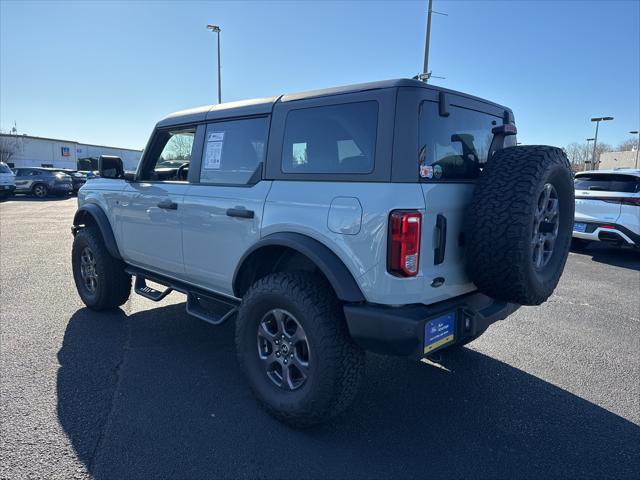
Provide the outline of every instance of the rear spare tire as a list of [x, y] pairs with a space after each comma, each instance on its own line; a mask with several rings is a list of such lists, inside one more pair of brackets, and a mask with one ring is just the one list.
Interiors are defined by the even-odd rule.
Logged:
[[572, 176], [567, 157], [561, 149], [548, 146], [516, 146], [497, 151], [487, 163], [475, 188], [466, 226], [467, 238], [467, 265], [469, 275], [481, 292], [496, 299], [524, 305], [538, 305], [544, 302], [553, 292], [563, 271], [570, 248], [574, 215], [574, 190]]

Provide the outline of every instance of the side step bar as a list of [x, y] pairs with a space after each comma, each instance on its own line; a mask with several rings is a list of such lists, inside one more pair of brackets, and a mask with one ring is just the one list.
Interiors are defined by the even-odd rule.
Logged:
[[[157, 302], [163, 299], [170, 293], [175, 290], [187, 295], [186, 310], [188, 314], [213, 325], [220, 325], [237, 313], [237, 309], [239, 305], [239, 300], [214, 293], [138, 268], [130, 266], [126, 268], [126, 272], [135, 276], [134, 292], [150, 300]], [[147, 280], [166, 286], [164, 291], [157, 290], [147, 285]]]

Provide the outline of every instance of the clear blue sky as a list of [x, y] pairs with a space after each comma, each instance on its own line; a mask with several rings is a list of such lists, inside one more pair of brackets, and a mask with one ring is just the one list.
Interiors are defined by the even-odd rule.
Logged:
[[[0, 0], [0, 129], [10, 129], [15, 121], [21, 133], [142, 149], [155, 122], [171, 111], [215, 102], [215, 36], [204, 28], [210, 22], [222, 25], [223, 100], [235, 100], [380, 79], [414, 76], [422, 66], [427, 1], [281, 2], [40, 2]], [[512, 107], [515, 113], [522, 142], [564, 145], [593, 136], [592, 116], [613, 115], [615, 120], [602, 126], [599, 139], [614, 144], [628, 137], [627, 131], [640, 128], [640, 1], [434, 1], [434, 9], [450, 15], [433, 17], [431, 67], [435, 75], [447, 77], [432, 83], [484, 97]]]

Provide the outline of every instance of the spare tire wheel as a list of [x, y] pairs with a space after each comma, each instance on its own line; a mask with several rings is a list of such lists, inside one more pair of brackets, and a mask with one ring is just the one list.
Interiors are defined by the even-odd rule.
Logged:
[[547, 146], [516, 146], [497, 151], [487, 163], [474, 190], [473, 197], [466, 221], [467, 251], [467, 267], [469, 275], [480, 291], [493, 298], [523, 305], [540, 305], [551, 295], [557, 285], [564, 268], [571, 242], [575, 206], [573, 180], [568, 160], [564, 152], [559, 148]]

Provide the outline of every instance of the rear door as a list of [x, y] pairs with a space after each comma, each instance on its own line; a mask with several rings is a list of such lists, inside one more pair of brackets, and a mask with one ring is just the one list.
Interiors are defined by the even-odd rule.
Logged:
[[[447, 94], [445, 106], [441, 101], [433, 101], [427, 91], [419, 106], [419, 143], [416, 167], [424, 198], [426, 210], [423, 225], [422, 256], [427, 285], [447, 279], [437, 290], [428, 287], [429, 294], [447, 297], [458, 295], [476, 289], [465, 273], [464, 244], [465, 240], [464, 227], [465, 213], [471, 201], [475, 182], [479, 176], [487, 157], [493, 136], [491, 129], [504, 124], [504, 110], [482, 102]], [[506, 139], [509, 145], [515, 145], [515, 135]]]
[[201, 155], [193, 165], [195, 176], [183, 200], [182, 230], [185, 271], [185, 281], [223, 294], [232, 295], [232, 278], [240, 259], [250, 246], [259, 240], [264, 203], [272, 182], [261, 180], [266, 151], [269, 123], [269, 116], [256, 116], [247, 118], [220, 120], [207, 124]]

